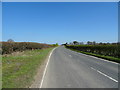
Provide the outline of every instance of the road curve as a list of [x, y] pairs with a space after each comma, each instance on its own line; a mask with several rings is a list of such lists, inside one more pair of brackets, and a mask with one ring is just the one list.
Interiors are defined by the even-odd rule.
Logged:
[[57, 48], [56, 48], [53, 52], [50, 58], [50, 59], [46, 72], [45, 76], [43, 79], [42, 88], [118, 88], [118, 64], [113, 63], [102, 60], [98, 59], [100, 58], [95, 58], [84, 55], [80, 53], [75, 52], [65, 48], [62, 46]]

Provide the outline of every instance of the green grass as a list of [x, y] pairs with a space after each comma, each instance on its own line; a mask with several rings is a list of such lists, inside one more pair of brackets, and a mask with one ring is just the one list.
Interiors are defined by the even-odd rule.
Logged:
[[19, 53], [21, 54], [15, 55], [10, 55], [6, 57], [7, 56], [3, 56], [2, 59], [2, 88], [25, 88], [30, 86], [32, 81], [34, 80], [34, 76], [36, 75], [37, 71], [37, 69], [43, 61], [44, 59], [45, 61], [45, 59], [49, 53], [53, 48], [46, 48], [48, 49], [35, 50], [31, 50], [30, 52], [30, 50]]
[[105, 59], [111, 61], [115, 62], [120, 63], [120, 58], [117, 58], [109, 56], [100, 55], [92, 53], [80, 51], [78, 50], [68, 48], [68, 49], [78, 52], [85, 54], [94, 56]]

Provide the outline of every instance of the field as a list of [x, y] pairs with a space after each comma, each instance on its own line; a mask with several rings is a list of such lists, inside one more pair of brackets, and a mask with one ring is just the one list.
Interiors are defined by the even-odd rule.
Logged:
[[40, 49], [32, 50], [28, 50], [21, 52], [16, 52], [11, 54], [5, 55], [3, 55], [2, 60], [2, 82], [3, 88], [22, 88], [29, 87], [34, 79], [35, 74], [36, 76], [37, 70], [38, 68], [45, 59], [49, 53], [53, 48], [52, 46], [52, 48]]
[[119, 45], [66, 45], [66, 48], [72, 49], [72, 50], [86, 54], [91, 55], [102, 58], [113, 61], [120, 63], [120, 53], [119, 55], [120, 49]]

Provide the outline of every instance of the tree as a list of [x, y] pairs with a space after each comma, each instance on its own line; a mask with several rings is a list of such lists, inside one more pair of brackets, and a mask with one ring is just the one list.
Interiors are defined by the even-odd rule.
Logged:
[[92, 42], [88, 41], [87, 44], [88, 45], [92, 45]]
[[93, 41], [93, 45], [96, 45], [96, 43], [97, 42]]
[[7, 42], [14, 42], [14, 40], [12, 39], [8, 39]]
[[56, 43], [56, 47], [57, 46], [60, 44]]
[[80, 43], [76, 41], [73, 41], [74, 46], [75, 45], [78, 45]]
[[103, 45], [102, 41], [101, 43], [100, 41], [99, 45]]
[[65, 44], [66, 45], [68, 45], [67, 41]]

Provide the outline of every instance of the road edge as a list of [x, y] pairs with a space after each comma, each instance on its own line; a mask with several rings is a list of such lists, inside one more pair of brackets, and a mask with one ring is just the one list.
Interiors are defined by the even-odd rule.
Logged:
[[39, 88], [42, 88], [42, 86], [44, 79], [47, 69], [50, 59], [51, 56], [53, 52], [57, 47], [55, 47], [50, 53], [48, 57], [47, 62], [45, 66], [45, 67], [42, 77], [41, 82]]
[[85, 56], [91, 57], [97, 59], [108, 62], [116, 64], [120, 64], [119, 63], [109, 60], [104, 59], [96, 56], [90, 55], [76, 51], [72, 50], [68, 48], [65, 48], [71, 51], [75, 52], [79, 54], [81, 54]]

